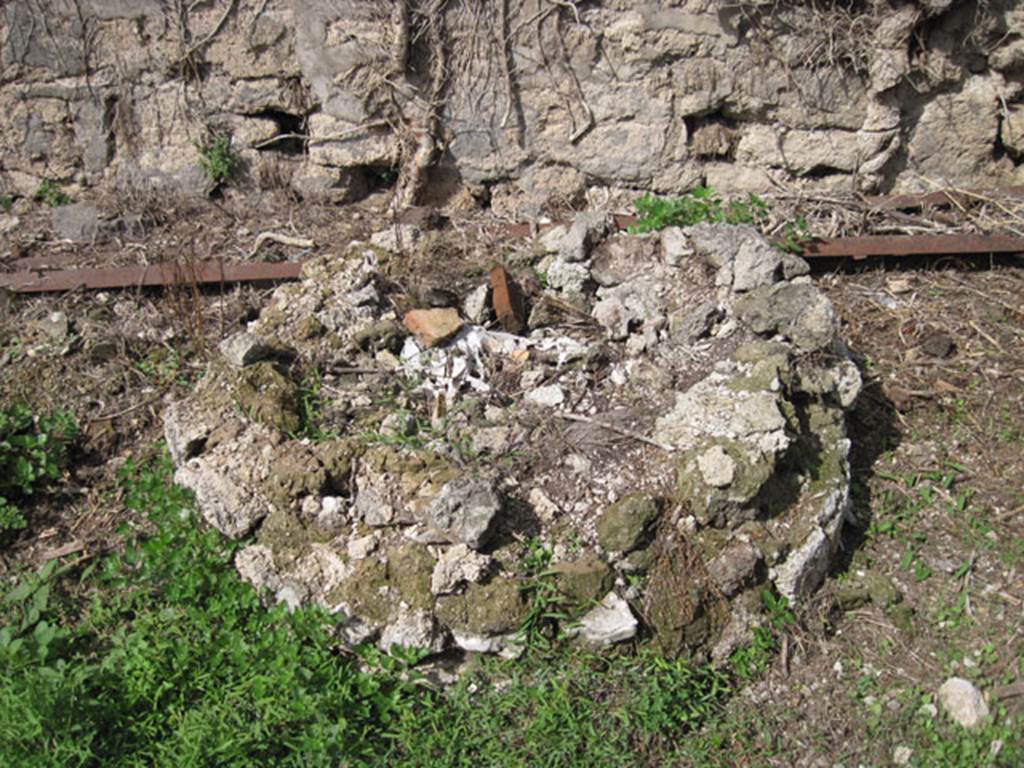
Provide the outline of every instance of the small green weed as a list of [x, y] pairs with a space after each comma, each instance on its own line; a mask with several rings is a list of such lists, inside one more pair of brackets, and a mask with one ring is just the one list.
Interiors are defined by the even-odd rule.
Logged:
[[10, 195], [0, 195], [0, 210], [3, 210], [4, 213], [9, 213], [12, 211], [14, 203], [14, 197]]
[[337, 431], [324, 428], [325, 403], [323, 396], [323, 388], [322, 377], [317, 369], [304, 378], [299, 390], [299, 412], [301, 427], [301, 433], [295, 437], [307, 438], [316, 442], [336, 439], [341, 435]]
[[774, 243], [775, 247], [782, 251], [796, 255], [802, 254], [804, 246], [812, 237], [809, 226], [805, 218], [799, 217], [792, 222], [787, 222], [784, 226], [780, 237]]
[[789, 608], [787, 599], [774, 593], [766, 588], [760, 592], [762, 612], [765, 618], [763, 624], [753, 628], [754, 641], [744, 647], [737, 649], [730, 657], [730, 665], [735, 676], [742, 681], [747, 681], [757, 678], [768, 669], [778, 650], [780, 638], [784, 632], [796, 625], [796, 617]]
[[32, 495], [46, 484], [58, 480], [65, 465], [69, 446], [78, 433], [77, 423], [71, 414], [58, 410], [36, 417], [28, 406], [16, 405], [0, 411], [0, 531], [24, 528], [28, 523], [17, 503]]
[[371, 651], [365, 658], [373, 673], [360, 671], [359, 657], [338, 654], [328, 617], [313, 608], [290, 613], [282, 606], [268, 608], [234, 570], [232, 560], [240, 545], [196, 523], [189, 493], [170, 483], [171, 462], [165, 457], [149, 467], [127, 466], [120, 479], [120, 494], [126, 505], [146, 515], [155, 533], [145, 538], [129, 532], [124, 552], [109, 556], [81, 576], [76, 598], [53, 599], [68, 582], [52, 563], [8, 592], [0, 611], [0, 749], [7, 766], [78, 765], [135, 766], [363, 765], [382, 751], [401, 709], [416, 703], [416, 676], [402, 660]]
[[690, 226], [703, 222], [737, 224], [763, 224], [767, 216], [767, 203], [752, 193], [746, 201], [723, 201], [712, 187], [698, 187], [677, 198], [663, 198], [647, 194], [634, 202], [641, 219], [628, 230], [632, 233], [655, 232], [670, 226]]
[[198, 151], [200, 165], [207, 178], [210, 185], [215, 188], [228, 182], [238, 168], [241, 158], [232, 150], [230, 137], [221, 135], [202, 143], [194, 141], [194, 145]]
[[186, 372], [186, 367], [188, 360], [188, 354], [171, 347], [157, 346], [149, 350], [143, 358], [135, 363], [135, 369], [141, 374], [159, 386], [167, 386], [173, 384], [181, 386], [188, 386], [189, 378]]
[[54, 208], [72, 203], [72, 198], [62, 191], [57, 184], [49, 179], [44, 179], [33, 196], [34, 201], [43, 203], [49, 207]]
[[530, 540], [526, 554], [523, 558], [523, 568], [527, 578], [520, 590], [528, 604], [528, 610], [519, 630], [519, 636], [526, 648], [544, 651], [550, 651], [557, 639], [559, 624], [569, 618], [561, 595], [554, 580], [554, 575], [550, 568], [553, 553], [537, 540]]
[[[763, 231], [768, 224], [769, 209], [767, 203], [757, 195], [749, 194], [746, 200], [723, 200], [712, 187], [697, 187], [676, 198], [646, 195], [636, 200], [635, 205], [641, 219], [628, 228], [630, 232], [636, 234], [659, 231], [670, 226], [692, 226], [703, 222], [752, 225]], [[806, 218], [801, 217], [784, 225], [780, 236], [775, 238], [773, 245], [780, 250], [797, 255], [802, 253], [804, 245], [812, 238]]]

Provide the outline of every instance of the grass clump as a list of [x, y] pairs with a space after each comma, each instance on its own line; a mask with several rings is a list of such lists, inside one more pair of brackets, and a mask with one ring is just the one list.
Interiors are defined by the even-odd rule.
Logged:
[[42, 203], [51, 208], [67, 205], [73, 202], [72, 198], [61, 190], [57, 184], [49, 179], [44, 179], [33, 196], [34, 200]]
[[202, 143], [194, 142], [199, 154], [200, 165], [211, 187], [216, 188], [228, 182], [236, 171], [240, 163], [240, 157], [232, 149], [230, 136], [220, 135]]
[[[230, 541], [196, 521], [190, 493], [170, 483], [171, 464], [166, 456], [147, 467], [127, 466], [117, 488], [122, 503], [146, 517], [145, 523], [124, 531], [126, 546], [82, 571], [52, 563], [17, 582], [0, 603], [0, 752], [9, 766], [379, 765], [384, 766], [612, 766], [645, 765], [671, 759], [687, 736], [719, 718], [735, 679], [728, 671], [647, 653], [598, 656], [568, 645], [550, 645], [515, 662], [486, 658], [447, 693], [431, 690], [411, 665], [422, 658], [416, 651], [342, 650], [333, 637], [333, 620], [318, 609], [271, 607], [233, 570], [233, 557], [244, 542]], [[546, 556], [536, 550], [530, 564], [538, 579], [546, 568]]]
[[[648, 194], [636, 200], [635, 205], [640, 217], [638, 221], [629, 227], [630, 233], [637, 234], [656, 232], [671, 226], [693, 226], [702, 222], [753, 226], [763, 231], [768, 227], [769, 207], [763, 199], [752, 193], [744, 200], [725, 200], [711, 187], [702, 187], [692, 189], [679, 197], [660, 197]], [[807, 221], [801, 217], [784, 225], [773, 243], [776, 248], [799, 255], [803, 245], [810, 237]]]
[[641, 219], [629, 228], [631, 233], [643, 233], [659, 231], [670, 226], [692, 226], [702, 222], [759, 225], [767, 221], [768, 207], [765, 201], [756, 195], [750, 193], [746, 201], [724, 201], [712, 187], [697, 187], [676, 198], [660, 197], [647, 194], [634, 202]]
[[400, 681], [396, 673], [401, 663], [383, 656], [381, 675], [360, 671], [357, 658], [339, 654], [326, 616], [313, 608], [290, 613], [283, 607], [265, 608], [255, 590], [238, 578], [231, 561], [239, 545], [195, 524], [189, 493], [169, 483], [170, 463], [166, 457], [149, 469], [127, 468], [120, 491], [128, 507], [145, 513], [156, 532], [147, 537], [130, 533], [124, 552], [107, 557], [80, 577], [75, 597], [54, 598], [70, 580], [50, 565], [9, 592], [4, 601], [0, 646], [0, 750], [8, 766], [127, 765], [167, 766], [336, 765], [371, 757], [413, 684]]
[[24, 528], [28, 523], [19, 504], [50, 482], [58, 480], [65, 466], [69, 447], [79, 431], [74, 416], [60, 409], [37, 417], [27, 405], [15, 405], [0, 411], [0, 536], [6, 531]]

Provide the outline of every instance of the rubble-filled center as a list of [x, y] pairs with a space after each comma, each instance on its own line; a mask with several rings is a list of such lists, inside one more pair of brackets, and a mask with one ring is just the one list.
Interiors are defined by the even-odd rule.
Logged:
[[316, 603], [336, 617], [343, 642], [415, 647], [436, 655], [449, 651], [518, 654], [531, 632], [553, 633], [596, 648], [626, 641], [655, 644], [665, 654], [698, 653], [722, 660], [748, 639], [766, 585], [795, 603], [818, 587], [827, 573], [850, 500], [845, 413], [860, 392], [860, 375], [838, 336], [831, 304], [813, 284], [805, 261], [773, 246], [751, 227], [706, 224], [645, 235], [612, 232], [605, 214], [586, 212], [535, 237], [502, 263], [484, 263], [451, 285], [412, 286], [396, 268], [413, 251], [443, 258], [442, 235], [401, 224], [305, 263], [302, 281], [277, 288], [269, 305], [245, 330], [227, 338], [193, 394], [168, 408], [165, 427], [178, 482], [192, 489], [205, 519], [226, 535], [250, 539], [235, 563], [243, 577], [287, 604]]

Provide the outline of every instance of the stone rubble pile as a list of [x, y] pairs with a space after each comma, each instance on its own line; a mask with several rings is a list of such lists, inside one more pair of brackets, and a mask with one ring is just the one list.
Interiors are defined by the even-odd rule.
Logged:
[[[809, 278], [806, 262], [773, 248], [752, 228], [706, 224], [647, 236], [611, 234], [604, 214], [588, 212], [539, 236], [516, 263], [530, 262], [539, 286], [527, 291], [524, 271], [496, 269], [456, 294], [450, 306], [419, 305], [389, 271], [396, 260], [415, 257], [363, 242], [306, 263], [302, 282], [277, 288], [270, 306], [245, 330], [225, 340], [196, 391], [167, 409], [165, 431], [178, 482], [193, 490], [204, 519], [230, 537], [252, 537], [235, 562], [244, 578], [291, 606], [313, 601], [335, 616], [344, 642], [516, 655], [537, 581], [555, 585], [564, 637], [599, 648], [629, 640], [654, 644], [667, 654], [706, 653], [719, 660], [751, 638], [763, 587], [798, 603], [819, 586], [827, 573], [849, 505], [850, 485], [845, 415], [860, 391], [860, 376], [839, 337], [832, 307]], [[545, 568], [536, 568], [536, 551], [548, 553]]]

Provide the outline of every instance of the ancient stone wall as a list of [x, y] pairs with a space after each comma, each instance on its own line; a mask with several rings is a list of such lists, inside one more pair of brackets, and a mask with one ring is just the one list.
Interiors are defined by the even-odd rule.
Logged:
[[5, 194], [32, 194], [45, 177], [66, 186], [115, 185], [131, 194], [162, 188], [194, 195], [205, 190], [198, 149], [214, 135], [228, 135], [244, 162], [238, 184], [290, 186], [304, 196], [341, 200], [396, 182], [409, 200], [469, 190], [479, 197], [536, 205], [554, 193], [570, 200], [588, 183], [674, 192], [705, 182], [724, 191], [784, 187], [882, 191], [920, 187], [929, 179], [964, 184], [1024, 184], [1024, 8], [1013, 0], [924, 0], [920, 2], [811, 0], [391, 0], [16, 0], [0, 10], [0, 104], [7, 118], [0, 127], [0, 183]]

